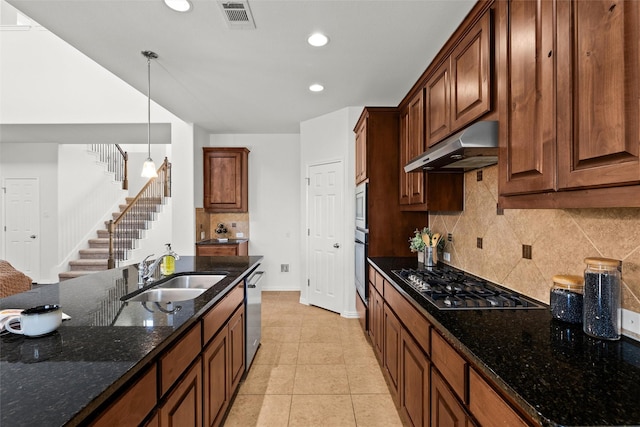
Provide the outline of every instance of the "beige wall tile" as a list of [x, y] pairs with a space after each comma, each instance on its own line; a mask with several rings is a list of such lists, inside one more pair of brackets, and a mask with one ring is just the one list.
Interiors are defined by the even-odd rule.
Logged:
[[[430, 229], [444, 234], [453, 232], [453, 244], [447, 243], [445, 248], [451, 255], [450, 264], [471, 273], [496, 282], [547, 303], [553, 275], [565, 273], [582, 275], [585, 267], [583, 260], [588, 256], [601, 256], [623, 260], [623, 307], [640, 313], [640, 208], [590, 209], [506, 209], [503, 215], [497, 215], [496, 209], [498, 174], [497, 166], [483, 168], [483, 181], [477, 182], [477, 170], [465, 173], [465, 211], [458, 213], [434, 213], [429, 216]], [[532, 260], [522, 259], [522, 244], [532, 245]], [[476, 237], [483, 237], [483, 250], [476, 249]]]

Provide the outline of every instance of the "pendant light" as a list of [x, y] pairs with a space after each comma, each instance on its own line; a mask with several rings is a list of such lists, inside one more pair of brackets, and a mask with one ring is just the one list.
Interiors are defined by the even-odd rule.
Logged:
[[155, 164], [151, 158], [150, 147], [150, 128], [151, 130], [150, 112], [151, 108], [150, 103], [151, 80], [150, 75], [150, 65], [151, 59], [157, 59], [158, 55], [151, 51], [142, 51], [141, 54], [147, 58], [148, 72], [148, 114], [147, 129], [148, 151], [148, 157], [144, 163], [142, 171], [141, 176], [147, 178], [158, 177]]

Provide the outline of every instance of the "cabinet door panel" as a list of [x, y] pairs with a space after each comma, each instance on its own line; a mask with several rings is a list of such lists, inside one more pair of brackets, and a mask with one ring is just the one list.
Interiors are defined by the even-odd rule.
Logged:
[[397, 399], [399, 390], [399, 382], [400, 356], [399, 354], [401, 346], [400, 341], [401, 329], [401, 325], [398, 319], [388, 305], [385, 302], [383, 311], [384, 315], [384, 354], [383, 365], [391, 380], [392, 391], [395, 399]]
[[435, 73], [429, 80], [426, 85], [426, 132], [427, 146], [430, 147], [446, 136], [450, 133], [450, 113], [451, 109], [450, 92], [450, 76], [449, 59], [440, 66]]
[[159, 408], [160, 420], [160, 427], [166, 427], [178, 426], [185, 427], [200, 427], [202, 424], [202, 374], [201, 376], [202, 365], [200, 359], [196, 362], [168, 397], [164, 404]]
[[399, 167], [400, 175], [400, 205], [406, 205], [410, 203], [411, 193], [411, 175], [404, 172], [404, 167], [411, 159], [411, 154], [409, 142], [409, 114], [405, 111], [400, 116], [400, 163]]
[[219, 425], [229, 403], [231, 385], [229, 376], [228, 339], [227, 329], [225, 327], [206, 348], [203, 354], [204, 358], [203, 362], [204, 364], [204, 409], [205, 425], [209, 427]]
[[499, 187], [501, 194], [537, 192], [555, 189], [556, 150], [555, 67], [553, 1], [512, 1], [499, 3], [498, 7], [502, 8], [500, 27], [500, 68], [499, 99], [506, 101], [500, 109], [500, 141], [501, 147], [499, 159], [500, 177]]
[[230, 368], [231, 372], [231, 395], [235, 391], [241, 380], [245, 370], [245, 350], [244, 321], [245, 317], [244, 306], [241, 306], [229, 321], [229, 346], [230, 354], [229, 359], [231, 364]]
[[[414, 158], [423, 153], [425, 149], [424, 138], [425, 133], [424, 130], [424, 95], [422, 90], [414, 98], [409, 105], [408, 110], [408, 148], [409, 160]], [[424, 173], [419, 172], [408, 173], [409, 187], [409, 204], [421, 204], [425, 202], [425, 183]]]
[[203, 186], [204, 198], [203, 202], [205, 210], [212, 212], [247, 212], [248, 208], [248, 156], [249, 150], [245, 148], [205, 147], [203, 151]]
[[488, 11], [474, 26], [455, 49], [451, 55], [451, 76], [452, 80], [451, 97], [451, 132], [458, 129], [478, 118], [490, 110], [491, 102], [490, 43], [490, 21], [491, 15]]
[[359, 184], [367, 178], [367, 142], [366, 140], [367, 124], [368, 119], [365, 117], [360, 126], [356, 131], [356, 171], [355, 169], [356, 177], [355, 175], [356, 184]]
[[429, 362], [427, 358], [404, 328], [401, 330], [400, 373], [400, 377], [399, 382], [401, 387], [400, 394], [400, 405], [401, 409], [412, 426], [417, 427], [429, 426], [430, 418], [430, 413], [429, 409], [430, 401]]
[[558, 2], [558, 46], [569, 53], [568, 58], [573, 58], [573, 66], [558, 66], [560, 135], [559, 146], [559, 189], [626, 183], [636, 183], [640, 181], [640, 163], [639, 159], [640, 141], [640, 91], [639, 87], [640, 71], [640, 4], [635, 1], [592, 1]]
[[431, 384], [432, 388], [431, 400], [431, 425], [434, 427], [462, 427], [472, 425], [462, 406], [452, 393], [448, 388], [445, 382], [435, 370], [432, 370]]

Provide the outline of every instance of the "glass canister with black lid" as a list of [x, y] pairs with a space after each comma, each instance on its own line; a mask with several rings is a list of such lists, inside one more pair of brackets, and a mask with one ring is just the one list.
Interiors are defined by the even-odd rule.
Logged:
[[621, 284], [620, 261], [614, 259], [594, 257], [590, 257], [583, 260], [587, 264], [584, 275], [583, 331], [593, 337], [602, 339], [615, 340], [619, 339], [621, 335]]
[[578, 324], [583, 322], [583, 304], [584, 282], [583, 277], [574, 275], [555, 275], [552, 279], [554, 283], [550, 293], [550, 308], [553, 318], [570, 323]]

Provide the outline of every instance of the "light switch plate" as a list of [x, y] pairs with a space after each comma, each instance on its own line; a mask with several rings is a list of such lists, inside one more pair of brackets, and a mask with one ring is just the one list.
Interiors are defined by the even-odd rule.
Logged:
[[635, 312], [626, 309], [622, 309], [622, 328], [627, 331], [632, 332], [640, 336], [640, 313]]
[[443, 255], [444, 261], [449, 262], [450, 262], [451, 258], [450, 253], [448, 252], [443, 252]]

